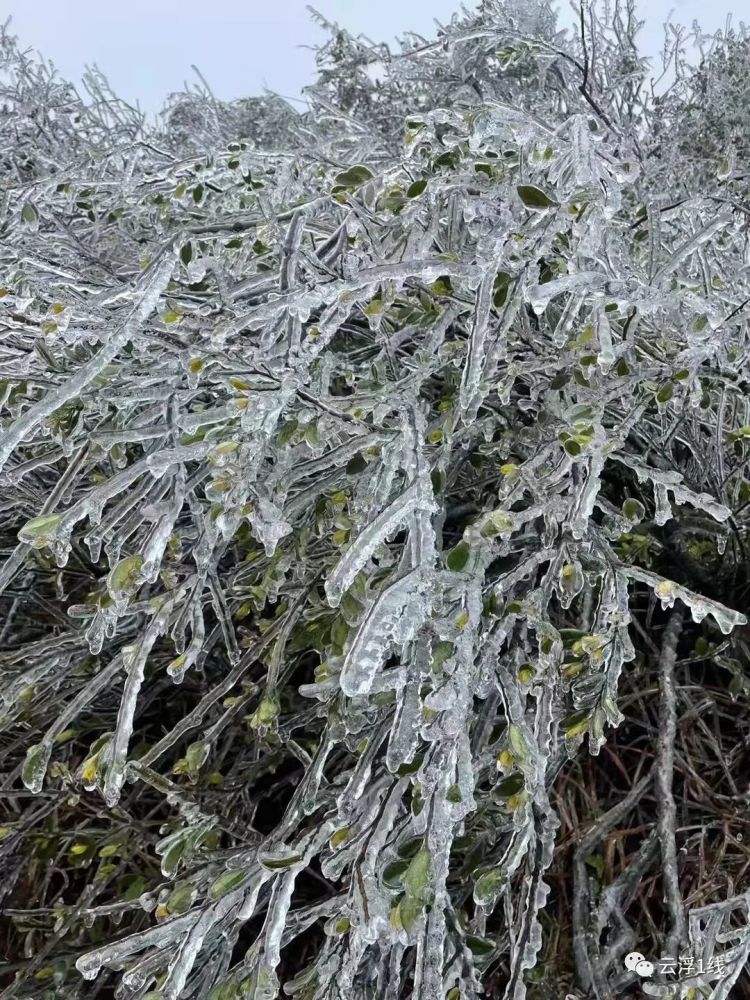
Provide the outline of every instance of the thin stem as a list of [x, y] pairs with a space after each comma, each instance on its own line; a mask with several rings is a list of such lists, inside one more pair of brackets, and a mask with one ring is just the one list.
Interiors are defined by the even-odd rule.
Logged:
[[657, 793], [657, 826], [663, 871], [665, 898], [669, 908], [671, 920], [671, 928], [667, 938], [667, 955], [676, 956], [678, 946], [687, 940], [683, 901], [680, 892], [677, 865], [675, 830], [676, 810], [672, 789], [674, 766], [674, 750], [677, 726], [676, 693], [674, 674], [678, 643], [683, 626], [683, 613], [681, 609], [674, 609], [664, 633], [659, 663], [659, 682], [661, 706], [655, 766], [655, 784]]

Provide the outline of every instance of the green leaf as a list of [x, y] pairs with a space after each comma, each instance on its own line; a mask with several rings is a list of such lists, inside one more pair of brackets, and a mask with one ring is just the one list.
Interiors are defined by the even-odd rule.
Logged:
[[254, 717], [260, 725], [266, 726], [271, 724], [278, 716], [280, 712], [280, 707], [277, 697], [268, 695], [264, 698], [259, 705]]
[[426, 902], [429, 895], [431, 865], [430, 854], [425, 847], [419, 850], [410, 863], [404, 875], [403, 880], [407, 896]]
[[127, 887], [123, 894], [123, 899], [126, 901], [130, 901], [138, 899], [143, 893], [146, 887], [146, 882], [143, 876], [138, 875], [129, 879]]
[[265, 856], [259, 856], [260, 863], [266, 868], [270, 870], [279, 870], [287, 868], [302, 861], [302, 855], [296, 854], [279, 857]]
[[446, 797], [449, 802], [456, 804], [463, 801], [460, 786], [457, 784], [452, 784], [449, 788], [446, 794]]
[[543, 211], [557, 204], [545, 192], [533, 185], [521, 185], [517, 187], [517, 192], [523, 203], [528, 209], [538, 211]]
[[51, 538], [54, 534], [55, 529], [61, 520], [62, 514], [46, 514], [33, 519], [26, 523], [21, 529], [18, 534], [19, 541], [32, 545], [42, 543]]
[[329, 841], [329, 846], [334, 850], [338, 848], [349, 836], [351, 831], [349, 827], [345, 827], [334, 832]]
[[343, 651], [349, 632], [349, 626], [343, 617], [337, 617], [331, 629], [331, 636], [332, 644], [338, 649]]
[[522, 759], [528, 755], [528, 747], [522, 731], [516, 724], [510, 723], [508, 730], [509, 740], [511, 747], [519, 758]]
[[432, 645], [432, 662], [434, 667], [438, 669], [455, 653], [455, 645], [449, 641], [441, 640]]
[[403, 877], [409, 866], [409, 861], [395, 861], [386, 865], [381, 876], [383, 884], [387, 887], [393, 889], [400, 890], [403, 885]]
[[491, 955], [495, 950], [495, 943], [488, 939], [472, 935], [467, 935], [466, 940], [466, 944], [474, 955], [481, 958]]
[[459, 572], [463, 571], [469, 561], [470, 553], [470, 548], [469, 544], [465, 542], [461, 542], [451, 550], [448, 554], [446, 562], [449, 569], [454, 572]]
[[293, 418], [285, 422], [281, 429], [277, 438], [278, 445], [283, 446], [290, 442], [299, 426], [299, 424], [296, 418]]
[[346, 466], [346, 474], [352, 476], [358, 475], [365, 471], [368, 467], [368, 463], [362, 454], [358, 451], [349, 461]]
[[622, 508], [623, 516], [632, 523], [637, 523], [643, 519], [645, 512], [644, 506], [636, 498], [629, 498], [624, 501]]
[[[400, 843], [397, 849], [398, 857], [411, 861], [419, 852], [423, 848], [424, 840], [422, 836], [412, 836]], [[423, 758], [419, 755], [419, 763], [421, 764]]]
[[424, 909], [424, 904], [419, 900], [410, 896], [405, 896], [398, 905], [398, 914], [401, 925], [407, 932], [410, 932], [420, 919]]
[[185, 758], [190, 773], [197, 773], [203, 765], [208, 757], [210, 752], [210, 742], [203, 740], [190, 744], [186, 751]]
[[585, 863], [594, 869], [600, 878], [602, 876], [604, 869], [604, 863], [601, 856], [592, 854], [585, 858]]
[[667, 384], [658, 391], [656, 395], [656, 399], [658, 403], [667, 403], [672, 397], [674, 392], [674, 388], [672, 384]]
[[21, 780], [28, 789], [35, 793], [41, 790], [50, 756], [50, 749], [44, 742], [27, 748], [26, 757], [21, 772]]
[[481, 533], [483, 537], [494, 537], [500, 534], [511, 532], [514, 528], [515, 522], [512, 516], [502, 509], [496, 509], [488, 515], [481, 528]]
[[217, 878], [211, 885], [209, 889], [209, 895], [214, 899], [218, 899], [224, 896], [240, 885], [247, 877], [247, 873], [241, 870], [227, 871]]
[[430, 290], [436, 295], [441, 296], [447, 296], [453, 294], [453, 287], [449, 276], [441, 276], [430, 286]]
[[162, 857], [161, 866], [162, 873], [167, 877], [173, 877], [176, 873], [178, 869], [180, 860], [185, 852], [187, 845], [185, 837], [173, 843]]
[[396, 773], [399, 777], [406, 777], [415, 774], [421, 766], [423, 759], [421, 755], [417, 755], [412, 762], [402, 764], [397, 768]]
[[580, 711], [570, 715], [562, 720], [561, 727], [567, 737], [574, 737], [583, 734], [588, 730], [590, 717], [588, 711]]
[[483, 874], [477, 879], [474, 889], [474, 898], [477, 904], [483, 906], [492, 906], [503, 885], [503, 875], [500, 870], [496, 869]]
[[335, 185], [342, 187], [350, 187], [357, 188], [373, 177], [373, 175], [369, 168], [363, 165], [356, 165], [337, 175], [335, 179]]
[[33, 226], [37, 224], [39, 219], [38, 211], [32, 203], [27, 201], [24, 204], [21, 211], [21, 218], [28, 224]]
[[513, 276], [508, 272], [501, 271], [496, 275], [493, 285], [493, 303], [496, 308], [500, 308], [506, 304], [510, 284]]
[[528, 684], [532, 682], [535, 676], [535, 672], [532, 666], [526, 665], [520, 669], [518, 673], [518, 680], [524, 684]]
[[406, 198], [401, 188], [396, 187], [387, 191], [384, 196], [384, 205], [389, 211], [397, 215], [401, 212], [406, 202]]
[[134, 593], [138, 588], [142, 581], [141, 573], [143, 565], [143, 559], [139, 554], [122, 560], [111, 570], [107, 580], [107, 588], [112, 595], [128, 595]]
[[524, 776], [520, 772], [510, 775], [499, 782], [496, 786], [496, 791], [499, 796], [503, 798], [508, 798], [516, 794], [522, 790], [525, 784]]
[[420, 179], [411, 184], [407, 191], [407, 197], [411, 199], [419, 197], [425, 190], [427, 186], [427, 179]]

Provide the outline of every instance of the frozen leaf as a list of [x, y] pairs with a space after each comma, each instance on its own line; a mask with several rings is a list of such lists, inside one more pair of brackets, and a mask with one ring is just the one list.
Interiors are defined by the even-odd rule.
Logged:
[[26, 754], [26, 758], [20, 775], [24, 784], [31, 792], [37, 792], [41, 790], [51, 754], [51, 748], [43, 743], [29, 748]]
[[520, 185], [517, 189], [518, 194], [525, 207], [535, 211], [543, 211], [555, 205], [555, 201], [548, 196], [544, 191], [533, 185]]
[[39, 516], [28, 522], [18, 533], [19, 540], [38, 548], [49, 546], [50, 540], [54, 537], [55, 531], [61, 520], [62, 514], [48, 514]]
[[107, 588], [116, 605], [120, 605], [127, 601], [138, 589], [143, 578], [142, 571], [144, 562], [142, 556], [132, 556], [120, 561], [113, 568], [107, 578]]

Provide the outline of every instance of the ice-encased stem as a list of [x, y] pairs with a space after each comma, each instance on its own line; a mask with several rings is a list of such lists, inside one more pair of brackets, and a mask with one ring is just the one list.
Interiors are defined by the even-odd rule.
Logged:
[[57, 736], [66, 729], [84, 707], [91, 703], [110, 682], [122, 665], [122, 656], [118, 653], [110, 663], [91, 678], [85, 681], [84, 685], [77, 695], [58, 716], [54, 723], [46, 732], [41, 742], [44, 751], [38, 757], [32, 781], [28, 781], [24, 775], [24, 783], [31, 792], [38, 793], [41, 789]]
[[689, 607], [694, 621], [699, 624], [709, 614], [713, 617], [723, 634], [728, 636], [735, 627], [747, 624], [747, 619], [744, 614], [734, 611], [717, 602], [699, 595], [676, 583], [651, 572], [628, 564], [620, 564], [618, 568], [623, 575], [647, 584], [653, 589], [664, 607], [673, 606], [674, 600], [678, 598]]
[[49, 392], [40, 400], [34, 404], [9, 428], [4, 430], [0, 442], [0, 471], [16, 447], [38, 427], [41, 422], [70, 400], [75, 399], [106, 367], [117, 355], [123, 347], [139, 330], [156, 306], [160, 297], [170, 281], [175, 262], [174, 247], [165, 250], [163, 259], [144, 288], [140, 301], [133, 309], [121, 328], [110, 336], [105, 345], [88, 361], [76, 369], [75, 373], [56, 389]]
[[115, 732], [111, 746], [111, 756], [107, 770], [104, 784], [103, 795], [108, 806], [112, 807], [117, 804], [124, 781], [128, 749], [133, 729], [137, 700], [144, 677], [145, 664], [156, 640], [166, 630], [169, 613], [184, 589], [184, 585], [168, 599], [155, 615], [135, 650], [128, 657], [123, 653], [127, 671], [127, 675], [119, 709]]
[[399, 624], [413, 594], [419, 577], [419, 569], [414, 569], [389, 584], [378, 596], [365, 615], [346, 654], [340, 677], [341, 690], [349, 696], [366, 694], [370, 690], [377, 672], [385, 658], [386, 650], [396, 634]]
[[475, 418], [479, 403], [477, 396], [485, 361], [485, 344], [492, 306], [494, 280], [497, 268], [493, 267], [483, 277], [477, 293], [468, 356], [463, 372], [459, 396], [459, 403], [465, 423], [469, 423]]
[[385, 537], [402, 525], [409, 514], [417, 508], [425, 509], [432, 512], [435, 508], [430, 480], [426, 477], [419, 477], [354, 539], [349, 548], [331, 572], [325, 584], [325, 589], [329, 604], [333, 607], [337, 607], [343, 594], [352, 584], [359, 571], [363, 568], [372, 554]]

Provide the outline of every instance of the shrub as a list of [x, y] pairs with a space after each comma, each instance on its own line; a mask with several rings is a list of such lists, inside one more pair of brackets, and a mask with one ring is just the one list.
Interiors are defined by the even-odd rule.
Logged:
[[[558, 997], [573, 986], [605, 998], [638, 978], [621, 960], [636, 948], [723, 962], [710, 996], [726, 997], [750, 950], [748, 930], [721, 926], [747, 903], [696, 870], [689, 900], [677, 861], [692, 849], [686, 830], [723, 822], [722, 865], [743, 861], [736, 804], [746, 648], [737, 633], [748, 591], [747, 211], [734, 200], [739, 178], [719, 168], [711, 194], [689, 189], [692, 149], [650, 152], [649, 137], [680, 120], [649, 97], [631, 10], [583, 20], [581, 37], [558, 32], [547, 4], [515, 12], [489, 0], [427, 42], [377, 50], [384, 75], [352, 97], [341, 74], [373, 53], [344, 34], [320, 55], [325, 69], [304, 116], [263, 104], [263, 142], [253, 140], [253, 104], [219, 108], [208, 93], [174, 98], [162, 135], [118, 103], [84, 102], [4, 40], [3, 307], [0, 461], [3, 488], [2, 637], [5, 880], [7, 997], [179, 998], [373, 998]], [[656, 902], [636, 898], [637, 885], [661, 862]], [[679, 710], [699, 722], [688, 736]]]

